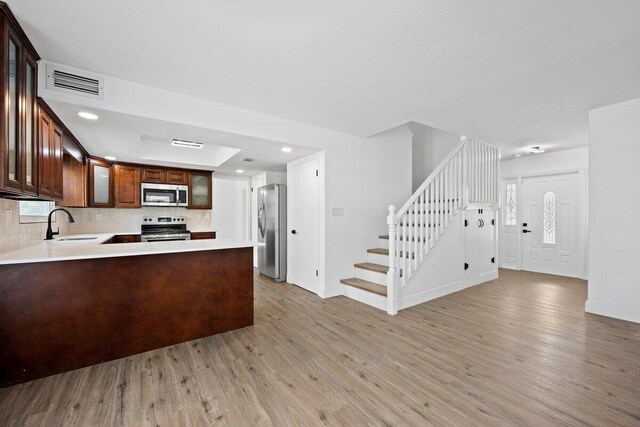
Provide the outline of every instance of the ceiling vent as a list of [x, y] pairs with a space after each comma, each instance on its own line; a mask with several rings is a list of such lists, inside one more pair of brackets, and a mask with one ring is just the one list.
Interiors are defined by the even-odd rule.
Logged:
[[58, 65], [51, 64], [47, 64], [47, 89], [62, 92], [75, 94], [97, 99], [104, 99], [104, 78], [84, 71]]
[[253, 158], [246, 157], [241, 160], [244, 162], [252, 162], [256, 160]]
[[180, 147], [201, 149], [203, 147], [203, 143], [190, 141], [183, 140], [173, 139], [171, 143], [171, 145]]

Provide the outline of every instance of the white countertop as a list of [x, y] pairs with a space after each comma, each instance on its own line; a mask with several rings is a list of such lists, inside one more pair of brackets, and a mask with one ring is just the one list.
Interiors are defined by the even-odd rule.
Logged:
[[[245, 240], [226, 239], [195, 240], [160, 242], [150, 242], [107, 244], [101, 244], [118, 235], [130, 233], [96, 233], [92, 234], [58, 236], [52, 241], [36, 241], [18, 245], [8, 246], [0, 246], [0, 265], [56, 261], [100, 258], [157, 254], [200, 251], [250, 247], [261, 244]], [[93, 237], [96, 239], [86, 240], [61, 241], [61, 239], [70, 238], [74, 239]]]

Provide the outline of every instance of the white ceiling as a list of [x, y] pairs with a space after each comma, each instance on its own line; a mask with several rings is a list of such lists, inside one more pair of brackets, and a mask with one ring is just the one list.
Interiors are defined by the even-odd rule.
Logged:
[[555, 149], [587, 144], [587, 111], [592, 108], [640, 96], [640, 0], [506, 0], [489, 2], [464, 0], [340, 1], [276, 0], [267, 2], [255, 0], [216, 1], [120, 0], [90, 2], [85, 0], [8, 0], [11, 7], [42, 56], [53, 61], [201, 97], [239, 107], [364, 137], [412, 121], [482, 139], [514, 150], [525, 145], [543, 145]]
[[[80, 141], [90, 154], [100, 157], [115, 156], [117, 160], [150, 164], [215, 170], [217, 174], [237, 175], [236, 169], [244, 170], [243, 176], [250, 176], [261, 171], [286, 171], [286, 163], [317, 151], [309, 147], [286, 145], [293, 150], [287, 154], [281, 151], [284, 145], [278, 142], [224, 132], [104, 110], [92, 109], [100, 118], [95, 121], [83, 119], [77, 115], [78, 107], [71, 104], [51, 101], [47, 102]], [[174, 138], [204, 143], [204, 147], [200, 149], [174, 147], [169, 144]], [[230, 148], [240, 151], [216, 167], [219, 162], [216, 157]], [[242, 161], [243, 158], [254, 158], [253, 162]]]

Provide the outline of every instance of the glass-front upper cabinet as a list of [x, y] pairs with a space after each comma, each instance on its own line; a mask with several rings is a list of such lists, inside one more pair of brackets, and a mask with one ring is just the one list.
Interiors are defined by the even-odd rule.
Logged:
[[38, 138], [37, 137], [37, 115], [38, 111], [37, 106], [37, 63], [30, 57], [26, 55], [24, 65], [24, 149], [22, 171], [23, 193], [37, 194], [37, 166], [38, 162], [37, 149]]
[[18, 76], [19, 64], [19, 60], [21, 53], [21, 48], [17, 40], [9, 35], [8, 42], [6, 68], [5, 72], [8, 77], [6, 93], [7, 113], [6, 124], [6, 154], [7, 160], [6, 164], [5, 183], [5, 188], [15, 188], [18, 190], [23, 190], [19, 181], [19, 170], [21, 149], [20, 145], [20, 128], [19, 81]]
[[37, 195], [37, 110], [36, 106], [37, 96], [37, 62], [40, 58], [4, 2], [0, 2], [0, 28], [1, 34], [0, 65], [4, 78], [0, 82], [4, 101], [0, 113], [2, 123], [0, 137], [0, 192], [15, 194]]
[[191, 172], [190, 175], [188, 208], [195, 209], [212, 209], [212, 172]]
[[112, 164], [109, 163], [100, 159], [89, 159], [89, 207], [114, 207], [114, 202], [113, 171]]

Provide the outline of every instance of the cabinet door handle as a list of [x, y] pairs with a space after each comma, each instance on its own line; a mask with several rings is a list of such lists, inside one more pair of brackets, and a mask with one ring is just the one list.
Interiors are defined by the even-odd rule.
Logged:
[[526, 234], [527, 233], [532, 233], [530, 232], [532, 231], [523, 229], [522, 232]]

